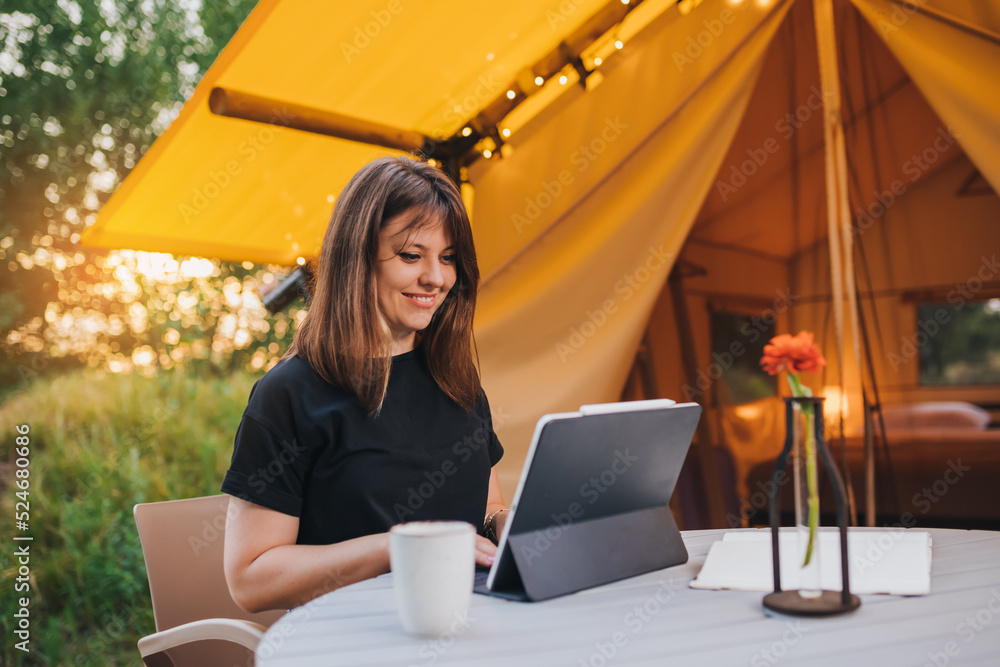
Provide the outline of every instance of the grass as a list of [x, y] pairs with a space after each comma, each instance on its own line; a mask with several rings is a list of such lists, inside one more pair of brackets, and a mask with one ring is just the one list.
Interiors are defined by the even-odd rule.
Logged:
[[[152, 378], [78, 371], [52, 378], [44, 377], [0, 405], [0, 537], [10, 545], [14, 534], [31, 535], [30, 550], [30, 593], [14, 592], [18, 565], [11, 557], [16, 545], [0, 549], [2, 580], [0, 627], [4, 638], [0, 665], [141, 665], [135, 641], [155, 631], [144, 564], [132, 514], [133, 504], [216, 494], [231, 456], [234, 435], [256, 375], [238, 373], [226, 379], [192, 377], [181, 371], [166, 372]], [[20, 423], [30, 426], [30, 530], [25, 534], [15, 528], [15, 429]], [[30, 596], [30, 654], [15, 649], [13, 612], [20, 596]]]

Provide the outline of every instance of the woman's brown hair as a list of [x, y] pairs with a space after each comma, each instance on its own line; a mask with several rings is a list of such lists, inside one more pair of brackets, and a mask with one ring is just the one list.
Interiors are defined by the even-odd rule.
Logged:
[[474, 357], [472, 325], [479, 280], [479, 273], [470, 223], [458, 188], [443, 172], [426, 164], [403, 157], [385, 157], [369, 163], [352, 177], [337, 200], [323, 243], [309, 310], [295, 333], [292, 345], [283, 358], [298, 354], [327, 381], [352, 391], [371, 414], [377, 414], [385, 398], [391, 363], [391, 332], [378, 304], [375, 277], [380, 231], [387, 222], [408, 210], [415, 213], [405, 232], [427, 225], [443, 224], [450, 234], [455, 252], [456, 281], [428, 326], [419, 336], [432, 377], [445, 394], [465, 409], [470, 411], [481, 390]]

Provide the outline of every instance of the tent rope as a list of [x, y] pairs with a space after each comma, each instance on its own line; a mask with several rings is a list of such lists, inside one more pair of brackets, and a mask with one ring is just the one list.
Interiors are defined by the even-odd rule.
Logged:
[[888, 1], [909, 11], [920, 13], [934, 20], [996, 44], [1000, 46], [1000, 35], [975, 25], [935, 8], [916, 4], [906, 0], [888, 0]]

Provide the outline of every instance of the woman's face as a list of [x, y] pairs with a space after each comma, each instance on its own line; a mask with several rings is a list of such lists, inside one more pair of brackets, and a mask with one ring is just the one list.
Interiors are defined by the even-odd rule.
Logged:
[[416, 332], [426, 328], [456, 281], [455, 249], [450, 234], [441, 222], [424, 225], [417, 229], [405, 230], [413, 216], [412, 212], [404, 212], [387, 223], [380, 232], [379, 254], [375, 269], [376, 288], [380, 307], [392, 332], [392, 354], [396, 355], [413, 350]]

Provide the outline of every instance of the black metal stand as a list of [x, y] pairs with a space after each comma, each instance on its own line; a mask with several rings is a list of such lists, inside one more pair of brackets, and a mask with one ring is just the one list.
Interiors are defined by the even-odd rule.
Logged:
[[[858, 597], [850, 593], [846, 514], [847, 510], [843, 482], [825, 443], [822, 407], [824, 399], [820, 397], [786, 397], [786, 437], [784, 447], [776, 462], [769, 493], [769, 517], [772, 539], [772, 553], [774, 592], [765, 596], [763, 600], [764, 607], [773, 611], [789, 615], [826, 616], [855, 611], [861, 603]], [[842, 588], [841, 592], [824, 590], [818, 598], [807, 599], [800, 596], [798, 590], [782, 591], [780, 579], [779, 520], [779, 479], [785, 468], [794, 440], [794, 403], [813, 404], [815, 437], [818, 451], [829, 474], [836, 499], [841, 551]], [[821, 548], [818, 539], [815, 548]]]

